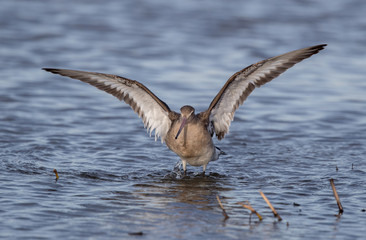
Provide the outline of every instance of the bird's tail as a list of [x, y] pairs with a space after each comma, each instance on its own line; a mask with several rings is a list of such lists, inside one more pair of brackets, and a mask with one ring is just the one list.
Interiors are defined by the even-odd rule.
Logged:
[[219, 156], [222, 155], [226, 155], [226, 153], [219, 148], [215, 146], [215, 158], [211, 161], [215, 161], [218, 160]]

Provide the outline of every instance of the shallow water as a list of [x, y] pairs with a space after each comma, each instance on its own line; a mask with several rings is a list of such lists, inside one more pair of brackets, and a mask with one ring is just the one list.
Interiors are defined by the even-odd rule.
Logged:
[[[366, 125], [366, 49], [364, 44], [366, 36], [366, 4], [362, 1], [241, 1], [186, 1], [179, 3], [163, 1], [75, 1], [1, 1], [0, 6], [0, 206], [0, 238], [57, 239], [129, 239], [303, 239], [362, 239], [366, 233], [366, 191], [365, 187]], [[203, 111], [231, 74], [259, 60], [292, 50], [321, 43], [329, 43], [325, 50], [296, 66], [270, 83], [254, 92], [237, 112], [229, 133], [224, 140], [214, 142], [228, 154], [208, 165], [206, 178], [199, 175], [201, 168], [188, 167], [188, 178], [179, 180], [169, 177], [178, 158], [158, 141], [148, 137], [142, 123], [128, 107], [107, 94], [80, 82], [40, 71], [41, 67], [59, 67], [113, 73], [141, 81], [174, 110], [186, 104], [192, 105], [199, 111]], [[329, 183], [330, 177], [334, 179], [344, 210], [343, 215], [337, 216], [338, 208]], [[261, 222], [238, 204], [247, 200], [265, 218]], [[278, 222], [260, 195], [259, 190], [263, 191], [284, 220]], [[215, 195], [219, 195], [230, 218], [225, 221]], [[59, 171], [60, 179], [55, 182], [54, 167]], [[142, 236], [129, 235], [142, 232]]]

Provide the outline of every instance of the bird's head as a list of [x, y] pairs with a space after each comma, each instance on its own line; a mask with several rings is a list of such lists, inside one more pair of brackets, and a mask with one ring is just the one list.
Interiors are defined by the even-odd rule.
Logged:
[[187, 120], [194, 116], [195, 109], [191, 106], [185, 105], [180, 110], [181, 114], [180, 118], [182, 122], [181, 123], [180, 127], [175, 138], [176, 140], [180, 134], [182, 130], [185, 126], [187, 122]]

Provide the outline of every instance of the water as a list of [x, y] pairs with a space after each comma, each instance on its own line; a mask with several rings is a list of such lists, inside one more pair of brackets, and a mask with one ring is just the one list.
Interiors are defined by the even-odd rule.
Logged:
[[[366, 213], [365, 164], [366, 149], [365, 67], [366, 5], [362, 0], [344, 1], [189, 1], [176, 2], [170, 1], [36, 1], [17, 1], [0, 2], [0, 217], [0, 238], [7, 239], [242, 239], [362, 239], [365, 234]], [[175, 110], [186, 104], [192, 105], [199, 111], [203, 111], [231, 74], [257, 61], [292, 50], [321, 43], [329, 43], [325, 50], [296, 66], [269, 84], [254, 91], [237, 113], [225, 140], [215, 143], [228, 154], [208, 166], [206, 178], [199, 176], [200, 168], [188, 167], [189, 179], [175, 180], [169, 176], [178, 158], [163, 145], [148, 137], [142, 123], [128, 107], [107, 94], [75, 80], [60, 77], [41, 71], [41, 67], [59, 67], [113, 73], [141, 81]], [[330, 177], [334, 179], [344, 210], [340, 216], [329, 182]], [[278, 222], [260, 195], [259, 189], [265, 193], [284, 220]], [[248, 201], [264, 218], [261, 223], [238, 203]], [[225, 221], [215, 195], [219, 195], [230, 218]], [[60, 179], [55, 182], [54, 167], [59, 171]], [[141, 232], [142, 236], [128, 235]]]

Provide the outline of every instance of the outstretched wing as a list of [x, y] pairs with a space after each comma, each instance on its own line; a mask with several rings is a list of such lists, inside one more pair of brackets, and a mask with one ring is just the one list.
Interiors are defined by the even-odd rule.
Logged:
[[297, 63], [317, 53], [327, 45], [323, 44], [289, 52], [285, 54], [270, 58], [251, 65], [231, 76], [213, 100], [208, 109], [201, 115], [205, 118], [212, 124], [215, 132], [219, 140], [223, 138], [225, 134], [229, 131], [230, 124], [234, 117], [234, 114], [236, 110], [246, 99], [253, 90], [257, 87], [259, 87], [275, 78]]
[[131, 107], [143, 121], [145, 127], [150, 131], [150, 137], [153, 130], [155, 130], [155, 142], [159, 136], [163, 143], [167, 133], [171, 125], [171, 121], [169, 117], [170, 109], [167, 104], [162, 101], [149, 90], [149, 89], [139, 82], [114, 75], [93, 72], [89, 72], [73, 70], [61, 69], [43, 68], [43, 70], [48, 71], [52, 73], [61, 75], [76, 79], [90, 84], [114, 96], [130, 105]]

